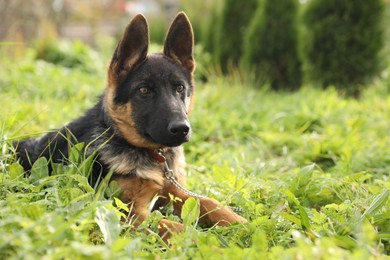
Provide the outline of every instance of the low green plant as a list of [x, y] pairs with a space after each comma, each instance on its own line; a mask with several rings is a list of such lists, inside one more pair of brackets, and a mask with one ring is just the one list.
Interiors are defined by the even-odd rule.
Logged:
[[36, 41], [35, 56], [37, 60], [42, 60], [69, 68], [76, 68], [80, 70], [84, 70], [88, 72], [95, 73], [99, 69], [95, 66], [99, 66], [103, 63], [99, 55], [93, 50], [83, 43], [79, 41], [74, 41], [72, 42], [64, 40], [59, 41], [46, 39], [47, 40]]
[[[11, 141], [26, 136], [34, 136], [60, 126], [78, 116], [95, 102], [99, 93], [104, 89], [105, 75], [102, 68], [97, 75], [73, 68], [68, 68], [43, 61], [36, 61], [27, 55], [25, 60], [15, 63], [4, 59], [0, 68], [0, 98], [2, 105], [0, 118], [0, 259], [20, 258], [125, 259], [133, 258], [190, 259], [257, 259], [261, 258], [312, 259], [385, 259], [390, 252], [390, 197], [390, 140], [388, 136], [390, 129], [390, 98], [387, 84], [380, 82], [363, 92], [360, 100], [344, 99], [332, 88], [322, 90], [306, 86], [293, 93], [279, 93], [246, 86], [236, 79], [216, 78], [206, 84], [198, 84], [192, 116], [193, 138], [185, 147], [188, 166], [187, 186], [192, 191], [216, 198], [225, 204], [242, 208], [241, 214], [250, 222], [222, 228], [215, 227], [207, 228], [198, 223], [199, 206], [196, 200], [188, 200], [180, 217], [173, 215], [171, 206], [150, 213], [149, 218], [136, 229], [131, 222], [123, 222], [131, 207], [118, 200], [118, 189], [114, 182], [95, 187], [88, 185], [89, 161], [78, 153], [84, 144], [77, 144], [72, 151], [68, 165], [55, 165], [52, 175], [48, 175], [47, 160], [41, 159], [35, 163], [31, 174], [26, 174], [16, 160], [10, 145]], [[157, 234], [158, 219], [164, 218], [185, 222], [188, 231], [174, 236], [168, 248]]]

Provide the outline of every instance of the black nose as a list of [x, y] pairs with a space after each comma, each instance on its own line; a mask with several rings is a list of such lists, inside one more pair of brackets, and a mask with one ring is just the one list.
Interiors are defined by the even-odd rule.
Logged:
[[178, 137], [183, 137], [187, 136], [190, 130], [190, 127], [188, 122], [186, 121], [171, 121], [168, 126], [168, 130], [170, 133], [171, 134]]

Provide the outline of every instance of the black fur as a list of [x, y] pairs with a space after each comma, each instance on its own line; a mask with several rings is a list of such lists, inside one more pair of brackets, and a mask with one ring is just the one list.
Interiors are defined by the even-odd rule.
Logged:
[[[33, 164], [40, 156], [44, 156], [52, 163], [67, 163], [69, 150], [72, 144], [84, 142], [84, 157], [94, 156], [95, 161], [90, 181], [95, 182], [109, 172], [113, 173], [112, 180], [115, 180], [122, 191], [120, 198], [124, 203], [132, 203], [131, 218], [135, 226], [146, 219], [149, 205], [158, 193], [158, 201], [153, 205], [154, 209], [169, 202], [170, 194], [181, 199], [173, 201], [174, 213], [180, 214], [183, 203], [192, 196], [179, 187], [184, 185], [185, 162], [183, 149], [180, 144], [189, 141], [191, 128], [188, 119], [188, 113], [191, 105], [194, 89], [192, 78], [195, 67], [195, 61], [193, 57], [193, 30], [185, 13], [179, 13], [171, 24], [164, 44], [163, 53], [147, 56], [149, 37], [147, 21], [142, 15], [138, 14], [130, 22], [115, 51], [108, 69], [106, 90], [97, 104], [82, 116], [57, 131], [50, 132], [40, 138], [23, 140], [14, 143], [18, 158], [26, 171], [30, 170]], [[236, 222], [245, 222], [247, 221], [211, 198], [199, 198], [201, 220], [223, 226]], [[158, 223], [159, 235], [167, 242], [173, 232], [178, 232], [186, 230], [180, 223], [162, 219]], [[163, 149], [167, 164], [155, 153], [154, 149]], [[168, 165], [173, 178], [164, 178]]]
[[[140, 129], [142, 135], [151, 141], [166, 146], [177, 146], [189, 140], [190, 133], [180, 136], [179, 134], [173, 135], [169, 132], [169, 124], [173, 122], [181, 122], [185, 123], [189, 126], [187, 115], [187, 110], [189, 99], [193, 92], [193, 88], [189, 72], [181, 66], [164, 56], [159, 54], [155, 54], [150, 56], [138, 67], [131, 73], [127, 77], [118, 89], [115, 101], [120, 105], [130, 101], [132, 106], [133, 117], [132, 119]], [[148, 88], [150, 93], [146, 95], [139, 95], [138, 91], [142, 87]], [[184, 90], [181, 94], [177, 92], [177, 87], [184, 86]]]
[[167, 160], [177, 172], [181, 172], [184, 164], [184, 156], [180, 144], [189, 141], [191, 128], [187, 117], [193, 91], [192, 74], [195, 64], [192, 56], [193, 48], [193, 36], [191, 26], [185, 14], [178, 14], [171, 26], [164, 47], [164, 53], [147, 55], [149, 40], [148, 26], [145, 18], [141, 15], [135, 16], [126, 28], [125, 32], [117, 46], [108, 69], [108, 82], [106, 90], [96, 105], [79, 118], [71, 122], [57, 131], [50, 132], [40, 138], [21, 140], [14, 143], [19, 161], [26, 171], [30, 170], [35, 161], [42, 156], [47, 158], [50, 162], [50, 171], [53, 163], [67, 163], [69, 148], [78, 143], [84, 143], [83, 153], [85, 158], [92, 155], [96, 156], [92, 176], [95, 181], [99, 175], [104, 177], [110, 170], [116, 175], [136, 176], [162, 183], [161, 165], [150, 156], [149, 149], [165, 148]]
[[[127, 158], [126, 164], [130, 170], [125, 174], [137, 176], [136, 169], [140, 167], [145, 169], [156, 167], [157, 162], [149, 155], [147, 149], [131, 145], [120, 134], [105, 111], [103, 101], [105, 96], [102, 96], [97, 104], [86, 112], [83, 116], [73, 121], [59, 130], [50, 132], [39, 138], [27, 139], [14, 142], [18, 158], [25, 171], [29, 171], [36, 160], [40, 157], [45, 157], [50, 161], [49, 168], [51, 172], [51, 163], [67, 163], [68, 157], [68, 149], [74, 145], [81, 142], [85, 144], [84, 154], [85, 158], [97, 152], [96, 159], [93, 166], [93, 170], [90, 182], [94, 183], [105, 176], [111, 168], [110, 161], [105, 160], [106, 157], [114, 159], [122, 156]], [[166, 156], [169, 163], [172, 164], [178, 151], [178, 148], [173, 147], [166, 150]], [[125, 173], [117, 173], [122, 175]]]

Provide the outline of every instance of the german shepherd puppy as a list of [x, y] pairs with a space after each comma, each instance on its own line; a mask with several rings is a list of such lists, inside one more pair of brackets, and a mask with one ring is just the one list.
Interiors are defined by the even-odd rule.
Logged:
[[[180, 185], [184, 186], [184, 172], [185, 162], [182, 144], [190, 140], [191, 128], [188, 117], [191, 108], [194, 89], [193, 74], [195, 67], [193, 53], [194, 43], [192, 27], [186, 15], [182, 11], [174, 19], [167, 34], [162, 53], [147, 55], [149, 40], [148, 24], [144, 16], [138, 13], [129, 23], [115, 50], [107, 71], [107, 88], [98, 103], [81, 117], [71, 122], [59, 130], [50, 132], [39, 138], [22, 140], [14, 144], [20, 162], [26, 171], [30, 170], [32, 165], [41, 155], [56, 163], [65, 163], [68, 156], [69, 142], [74, 144], [80, 142], [88, 144], [83, 152], [87, 156], [96, 153], [96, 159], [92, 174], [95, 180], [109, 172], [113, 172], [111, 179], [116, 181], [123, 192], [121, 199], [126, 203], [131, 203], [131, 215], [136, 226], [147, 217], [147, 208], [156, 194], [161, 196], [153, 208], [157, 208], [169, 202], [169, 193], [182, 200], [174, 202], [174, 213], [180, 214], [182, 205], [191, 195], [164, 177], [167, 164], [171, 170], [173, 177]], [[221, 206], [216, 200], [209, 198], [200, 198], [201, 220], [223, 226], [236, 222], [247, 222], [244, 218], [237, 215], [230, 208]], [[159, 234], [166, 241], [173, 233], [182, 231], [182, 224], [162, 219], [159, 224]], [[163, 155], [156, 152], [163, 151]]]

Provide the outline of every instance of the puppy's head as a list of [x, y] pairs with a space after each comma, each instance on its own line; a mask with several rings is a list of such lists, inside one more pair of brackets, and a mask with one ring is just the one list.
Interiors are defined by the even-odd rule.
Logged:
[[195, 68], [195, 62], [193, 56], [193, 50], [194, 44], [192, 27], [185, 13], [179, 13], [170, 26], [164, 45], [163, 53], [147, 55], [149, 43], [149, 33], [147, 21], [143, 15], [138, 14], [129, 23], [114, 53], [108, 69], [108, 82], [104, 100], [105, 108], [120, 134], [131, 144], [138, 147], [154, 148], [178, 146], [188, 141], [191, 135], [191, 129], [188, 118], [188, 113], [191, 106], [194, 89], [192, 75]]

